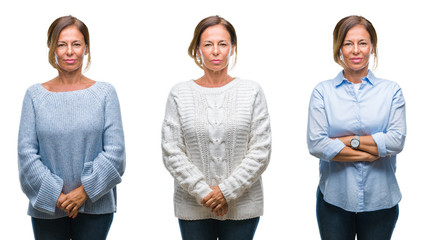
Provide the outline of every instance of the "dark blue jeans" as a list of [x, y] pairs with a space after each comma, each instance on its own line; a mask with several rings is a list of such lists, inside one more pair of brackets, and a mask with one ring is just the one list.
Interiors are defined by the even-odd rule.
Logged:
[[259, 220], [259, 217], [245, 220], [226, 220], [224, 221], [212, 219], [196, 220], [183, 220], [179, 219], [179, 223], [182, 237], [183, 240], [215, 240], [219, 237], [219, 240], [252, 240], [254, 236]]
[[346, 211], [340, 208], [328, 203], [323, 199], [323, 195], [318, 188], [317, 197], [317, 205], [316, 207], [318, 224], [322, 240], [355, 240], [355, 234], [358, 240], [390, 240], [398, 218], [399, 212], [398, 204], [392, 208], [368, 212], [360, 212], [358, 213]]
[[106, 239], [109, 230], [113, 219], [113, 213], [107, 214], [85, 214], [79, 213], [77, 217], [74, 219], [67, 217], [56, 219], [44, 219], [32, 218], [32, 222], [35, 240], [102, 240]]

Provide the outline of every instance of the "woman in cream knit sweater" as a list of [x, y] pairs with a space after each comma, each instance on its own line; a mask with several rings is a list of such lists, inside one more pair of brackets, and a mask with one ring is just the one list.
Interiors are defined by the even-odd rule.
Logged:
[[236, 53], [237, 39], [233, 26], [226, 20], [218, 16], [212, 16], [202, 20], [195, 29], [194, 36], [189, 49], [189, 54], [204, 71], [204, 75], [198, 79], [180, 83], [173, 87], [168, 98], [162, 132], [162, 147], [164, 164], [175, 180], [174, 204], [176, 217], [179, 218], [180, 228], [183, 239], [252, 239], [260, 217], [263, 213], [263, 196], [261, 176], [269, 162], [271, 147], [271, 134], [269, 117], [265, 97], [260, 86], [255, 82], [232, 77], [227, 74], [230, 57]]

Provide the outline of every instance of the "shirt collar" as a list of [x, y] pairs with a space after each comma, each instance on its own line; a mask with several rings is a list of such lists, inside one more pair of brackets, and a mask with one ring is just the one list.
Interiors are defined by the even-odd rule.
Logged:
[[[345, 83], [346, 83], [350, 82], [344, 77], [344, 71], [342, 70], [336, 77], [333, 81], [335, 87], [337, 87]], [[363, 82], [367, 82], [372, 85], [374, 85], [376, 77], [374, 75], [369, 69], [366, 77], [361, 78]]]

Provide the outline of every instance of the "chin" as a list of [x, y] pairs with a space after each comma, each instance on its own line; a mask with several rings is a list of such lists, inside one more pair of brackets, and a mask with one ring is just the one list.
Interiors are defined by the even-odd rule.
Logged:
[[82, 64], [78, 66], [68, 66], [64, 67], [59, 65], [60, 69], [66, 72], [74, 72], [80, 69], [82, 65]]
[[348, 70], [355, 71], [361, 71], [365, 69], [368, 69], [368, 64], [362, 65], [352, 65], [354, 64], [346, 66], [350, 69]]
[[206, 68], [212, 71], [216, 72], [224, 70], [229, 65], [216, 65], [214, 66], [206, 66]]

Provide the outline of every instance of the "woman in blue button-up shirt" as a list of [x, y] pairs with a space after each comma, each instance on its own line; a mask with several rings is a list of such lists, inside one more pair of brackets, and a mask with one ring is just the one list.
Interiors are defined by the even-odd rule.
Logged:
[[333, 46], [334, 60], [344, 68], [335, 78], [319, 83], [314, 89], [310, 100], [307, 139], [310, 153], [320, 159], [320, 180], [317, 195], [317, 218], [322, 239], [354, 240], [356, 234], [358, 240], [364, 239], [383, 240], [390, 239], [398, 217], [398, 205], [401, 195], [395, 175], [396, 167], [396, 156], [403, 148], [406, 135], [405, 104], [401, 88], [394, 82], [375, 77], [368, 69], [370, 55], [374, 55], [375, 63], [377, 62], [377, 37], [375, 29], [367, 19], [359, 16], [349, 16], [339, 21], [333, 32]]

